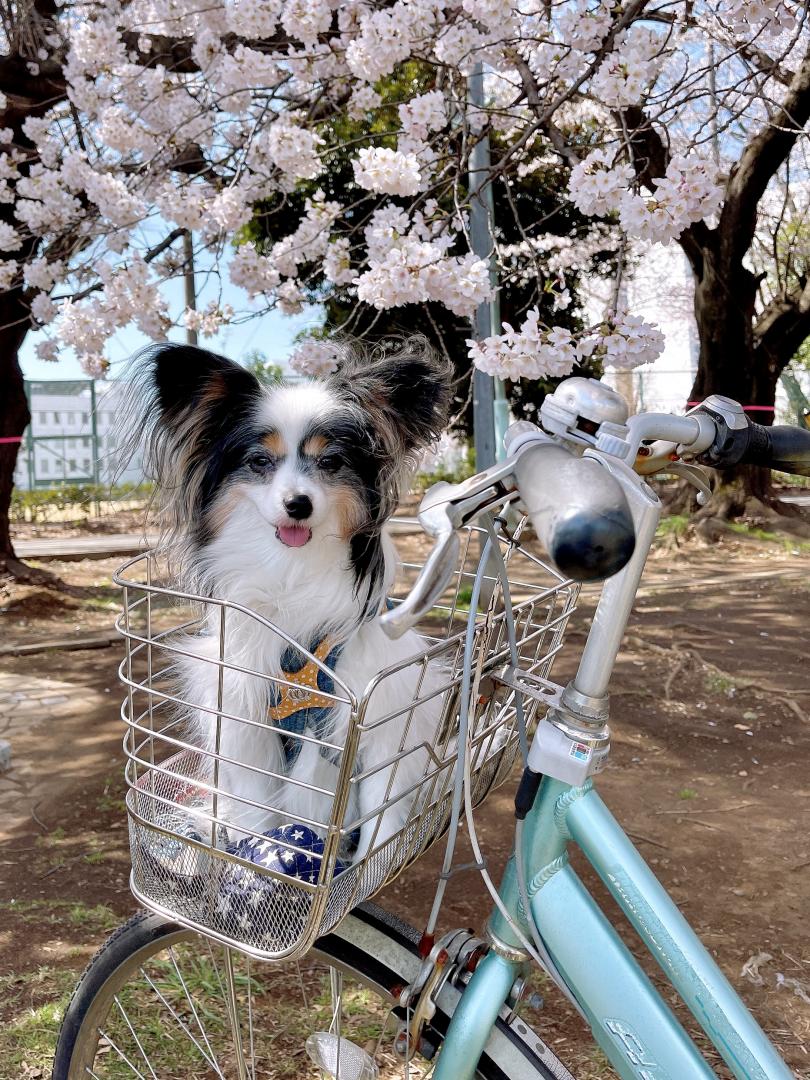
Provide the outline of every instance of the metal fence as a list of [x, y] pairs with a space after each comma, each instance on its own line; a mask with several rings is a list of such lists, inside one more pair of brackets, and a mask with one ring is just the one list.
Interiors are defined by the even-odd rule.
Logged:
[[15, 486], [24, 490], [46, 489], [71, 485], [110, 485], [114, 483], [140, 483], [143, 479], [139, 453], [123, 471], [117, 467], [121, 440], [120, 407], [125, 385], [116, 382], [100, 383], [88, 380], [27, 380], [25, 386], [32, 420], [24, 435], [15, 471]]

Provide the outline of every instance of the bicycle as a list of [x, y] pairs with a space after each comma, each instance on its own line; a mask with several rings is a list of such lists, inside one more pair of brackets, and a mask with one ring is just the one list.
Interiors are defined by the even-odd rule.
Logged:
[[[442, 656], [447, 664], [443, 727], [411, 819], [399, 835], [352, 867], [340, 862], [341, 843], [358, 823], [345, 820], [357, 741], [368, 701], [385, 670], [359, 699], [335, 676], [334, 699], [352, 709], [354, 735], [342, 749], [332, 813], [319, 850], [290, 839], [281, 849], [319, 864], [315, 882], [288, 876], [282, 867], [245, 864], [223, 842], [216, 760], [206, 763], [184, 738], [168, 682], [173, 635], [200, 624], [200, 609], [214, 606], [221, 623], [220, 673], [227, 669], [227, 620], [251, 619], [271, 630], [254, 612], [158, 585], [151, 555], [130, 561], [116, 577], [126, 593], [121, 626], [129, 647], [122, 666], [134, 895], [147, 907], [114, 933], [84, 973], [65, 1016], [56, 1049], [53, 1080], [131, 1076], [150, 1078], [327, 1076], [355, 1080], [406, 1074], [444, 1080], [509, 1077], [572, 1080], [571, 1074], [517, 1012], [532, 960], [542, 966], [588, 1021], [596, 1041], [622, 1080], [697, 1080], [715, 1075], [570, 866], [568, 844], [579, 846], [737, 1080], [780, 1080], [792, 1074], [594, 790], [593, 781], [610, 754], [607, 687], [662, 507], [643, 477], [663, 471], [681, 473], [709, 495], [702, 473], [683, 456], [718, 465], [745, 461], [810, 474], [810, 433], [794, 428], [760, 428], [731, 400], [714, 396], [686, 415], [628, 414], [622, 398], [598, 381], [567, 379], [542, 405], [542, 429], [524, 422], [511, 427], [505, 461], [458, 485], [438, 484], [424, 498], [419, 521], [436, 543], [407, 594], [384, 617], [391, 635], [440, 614], [446, 625], [426, 649], [423, 664]], [[463, 809], [477, 862], [495, 903], [482, 938], [459, 928], [434, 938], [444, 885], [453, 871], [454, 844]], [[426, 930], [422, 933], [365, 901], [441, 836], [447, 837], [444, 867]], [[489, 880], [475, 831], [473, 809], [521, 758], [524, 772], [515, 798], [516, 842], [499, 889]], [[564, 689], [548, 679], [578, 594], [576, 580], [606, 579], [575, 677]], [[510, 529], [502, 507], [520, 500], [553, 563], [541, 561], [523, 542], [523, 525]], [[223, 888], [242, 896], [247, 875], [251, 902], [222, 917]], [[176, 624], [178, 599], [197, 605], [196, 617]], [[190, 813], [197, 820], [207, 806], [206, 829], [189, 830]], [[301, 994], [302, 1012], [288, 1001], [293, 989]]]

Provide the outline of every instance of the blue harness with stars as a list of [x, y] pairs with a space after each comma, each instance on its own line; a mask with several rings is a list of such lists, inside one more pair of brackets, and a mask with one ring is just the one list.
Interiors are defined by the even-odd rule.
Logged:
[[[286, 732], [280, 736], [287, 771], [291, 769], [300, 755], [302, 744], [301, 736], [308, 733], [322, 742], [328, 742], [334, 728], [334, 700], [323, 695], [335, 693], [334, 680], [329, 673], [334, 671], [344, 645], [336, 642], [326, 635], [310, 644], [309, 652], [321, 662], [322, 668], [292, 644], [281, 654], [280, 665], [283, 674], [291, 685], [272, 683], [270, 703], [267, 714], [269, 722]], [[336, 767], [340, 765], [341, 749], [320, 745], [320, 755]], [[357, 849], [360, 835], [359, 828], [352, 831], [342, 846], [346, 855]], [[361, 770], [360, 760], [355, 762], [354, 774]]]
[[[284, 651], [280, 660], [281, 671], [290, 685], [272, 684], [267, 716], [270, 723], [288, 733], [280, 735], [287, 768], [292, 768], [300, 753], [302, 744], [300, 736], [309, 730], [316, 739], [327, 741], [332, 733], [334, 700], [323, 695], [335, 695], [335, 681], [323, 667], [333, 672], [344, 646], [335, 642], [327, 635], [312, 642], [308, 651], [324, 665], [320, 666], [291, 644]], [[339, 764], [339, 751], [321, 745], [320, 754], [334, 764]]]

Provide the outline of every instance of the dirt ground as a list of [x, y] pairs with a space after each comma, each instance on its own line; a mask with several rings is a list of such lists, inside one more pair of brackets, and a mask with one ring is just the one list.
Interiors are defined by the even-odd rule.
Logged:
[[[810, 1080], [810, 946], [807, 933], [810, 862], [810, 680], [807, 643], [810, 623], [810, 559], [798, 550], [741, 537], [714, 548], [669, 545], [652, 556], [612, 687], [613, 755], [599, 783], [601, 793], [799, 1077]], [[12, 742], [13, 766], [0, 780], [0, 1080], [32, 1080], [49, 1074], [49, 1055], [62, 1009], [78, 974], [109, 930], [134, 909], [127, 885], [128, 855], [124, 816], [117, 646], [100, 649], [0, 656], [0, 737]], [[47, 565], [71, 585], [67, 593], [31, 586], [0, 597], [1, 647], [110, 628], [117, 604], [110, 578], [115, 560]], [[529, 1020], [581, 1080], [606, 1080], [613, 1075], [571, 1011], [551, 992], [544, 1008]], [[441, 855], [440, 845], [376, 899], [420, 927], [427, 913]], [[507, 783], [476, 815], [491, 871], [498, 876], [511, 844], [511, 786]], [[469, 872], [452, 880], [440, 925], [481, 927], [488, 910], [482, 883]], [[593, 591], [586, 591], [553, 674], [560, 683], [571, 677], [593, 605]], [[575, 856], [575, 863], [600, 900], [605, 895], [592, 873]], [[405, 554], [417, 554], [422, 541], [403, 536]]]

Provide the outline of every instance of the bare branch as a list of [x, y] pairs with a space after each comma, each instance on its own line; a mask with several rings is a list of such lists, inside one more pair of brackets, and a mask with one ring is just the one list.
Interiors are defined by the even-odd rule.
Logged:
[[[179, 227], [173, 230], [157, 244], [148, 250], [143, 257], [145, 263], [150, 263], [166, 250], [178, 239], [186, 234], [187, 229]], [[75, 302], [84, 298], [100, 290], [105, 286], [99, 281], [75, 294], [65, 294], [53, 297], [54, 300], [70, 299]]]
[[721, 216], [719, 230], [724, 236], [723, 253], [725, 259], [736, 260], [742, 257], [751, 245], [756, 227], [758, 204], [770, 181], [785, 160], [810, 119], [810, 47], [809, 47], [791, 84], [785, 99], [770, 122], [759, 131], [747, 144], [736, 168], [732, 171]]
[[767, 306], [758, 320], [754, 329], [755, 348], [763, 351], [779, 373], [784, 369], [807, 337], [810, 336], [810, 280], [805, 280], [800, 286], [785, 297], [775, 299]]
[[787, 68], [778, 60], [770, 56], [762, 50], [751, 44], [742, 43], [737, 46], [739, 55], [751, 63], [763, 74], [773, 79], [785, 87], [789, 87], [797, 75], [793, 70]]

